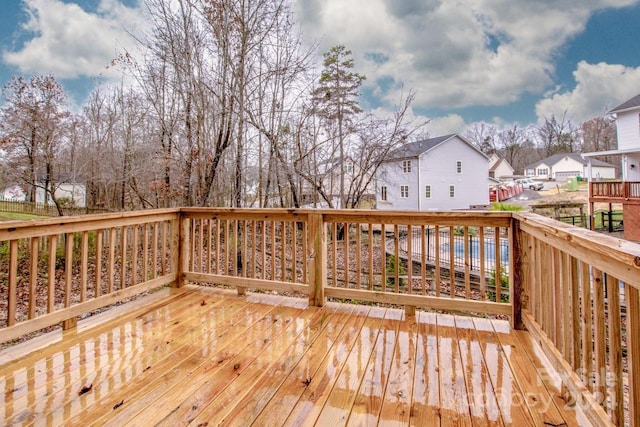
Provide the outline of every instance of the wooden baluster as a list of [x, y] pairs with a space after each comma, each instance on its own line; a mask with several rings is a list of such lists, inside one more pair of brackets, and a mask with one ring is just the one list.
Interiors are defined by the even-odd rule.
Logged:
[[159, 225], [156, 221], [153, 225], [153, 246], [151, 249], [151, 278], [154, 279], [158, 276], [158, 225]]
[[610, 275], [606, 275], [607, 297], [608, 330], [609, 336], [608, 344], [609, 364], [609, 370], [611, 381], [605, 381], [610, 384], [606, 395], [610, 396], [610, 414], [614, 425], [624, 425], [624, 419], [623, 370], [622, 361], [622, 339], [621, 324], [620, 287], [619, 280]]
[[480, 290], [481, 298], [483, 301], [487, 299], [486, 286], [486, 258], [485, 249], [486, 245], [485, 238], [485, 231], [484, 227], [479, 227], [479, 263], [480, 285]]
[[502, 292], [502, 279], [501, 256], [501, 249], [500, 228], [496, 226], [494, 230], [495, 250], [495, 284], [496, 298], [496, 302], [501, 302]]
[[607, 394], [606, 379], [606, 350], [605, 301], [603, 275], [599, 269], [592, 268], [594, 300], [593, 304], [594, 314], [594, 333], [595, 355], [595, 384], [593, 392], [596, 394], [597, 401], [602, 404], [606, 401]]
[[441, 259], [440, 255], [441, 251], [440, 240], [440, 229], [437, 224], [435, 227], [435, 236], [434, 234], [435, 240], [435, 292], [437, 297], [441, 296], [440, 295], [441, 283], [441, 264], [440, 259]]
[[101, 285], [102, 287], [102, 262], [103, 240], [103, 236], [104, 230], [96, 230], [96, 241], [95, 264], [95, 298], [101, 296], [102, 292]]
[[421, 241], [421, 291], [422, 295], [426, 295], [426, 290], [427, 284], [426, 275], [427, 253], [428, 248], [427, 245], [427, 241], [426, 237], [425, 232], [428, 232], [428, 228], [425, 227], [425, 225], [421, 225], [420, 231]]
[[465, 225], [463, 229], [463, 235], [464, 265], [464, 270], [465, 292], [465, 299], [470, 299], [471, 297], [470, 262], [471, 262], [470, 253], [470, 241], [469, 243], [470, 236], [469, 231], [469, 227]]
[[385, 225], [383, 222], [381, 225], [381, 258], [382, 256], [381, 265], [381, 287], [383, 292], [387, 291], [386, 290], [386, 270], [387, 266], [386, 249], [386, 234]]
[[350, 288], [349, 269], [349, 224], [345, 222], [343, 225], [343, 244], [344, 254], [343, 258], [344, 270], [344, 288]]
[[362, 235], [361, 237], [362, 231], [360, 223], [356, 223], [354, 229], [355, 227], [356, 257], [356, 288], [361, 290], [361, 276], [362, 272], [361, 267], [361, 241]]
[[395, 292], [398, 293], [399, 291], [399, 268], [400, 264], [399, 251], [399, 227], [396, 223], [394, 226], [394, 259], [395, 263], [394, 264]]
[[55, 306], [55, 294], [56, 272], [57, 239], [57, 235], [51, 235], [49, 238], [48, 275], [47, 309], [47, 313], [53, 313]]
[[584, 262], [580, 262], [579, 264], [581, 291], [581, 300], [582, 304], [581, 317], [581, 345], [582, 363], [581, 378], [587, 385], [590, 391], [593, 391], [593, 382], [592, 378], [593, 366], [593, 331], [592, 298], [590, 272], [589, 265]]
[[454, 226], [449, 226], [449, 271], [450, 293], [450, 297], [454, 299], [456, 291], [455, 282], [455, 230]]
[[625, 293], [627, 313], [627, 353], [628, 375], [628, 402], [630, 426], [640, 426], [640, 343], [638, 342], [640, 339], [640, 291], [637, 283], [631, 284], [625, 283]]
[[86, 301], [87, 284], [88, 272], [88, 239], [89, 231], [82, 231], [81, 248], [81, 263], [80, 286], [80, 302]]
[[132, 254], [131, 259], [132, 259], [131, 278], [131, 286], [138, 284], [138, 278], [139, 268], [138, 264], [139, 238], [139, 227], [137, 224], [132, 227], [133, 229]]
[[7, 326], [13, 326], [16, 322], [17, 285], [18, 261], [18, 240], [11, 240], [9, 244], [9, 273], [8, 296]]
[[29, 284], [28, 318], [32, 319], [36, 316], [37, 294], [38, 264], [38, 245], [39, 237], [32, 237], [30, 240], [31, 245], [30, 250], [30, 261]]
[[128, 227], [124, 225], [121, 229], [121, 249], [120, 253], [121, 267], [121, 272], [120, 289], [124, 289], [126, 287], [127, 279], [127, 263], [128, 265], [127, 258], [127, 249], [128, 241], [127, 243], [128, 231]]
[[289, 224], [291, 224], [291, 255], [292, 253], [291, 260], [291, 265], [292, 269], [291, 274], [291, 282], [296, 283], [297, 281], [297, 239], [298, 221], [293, 221]]
[[143, 263], [142, 282], [149, 280], [149, 269], [148, 271], [149, 265], [149, 223], [145, 223], [143, 227]]
[[368, 226], [368, 258], [369, 280], [369, 285], [368, 289], [373, 291], [374, 281], [374, 275], [373, 252], [374, 245], [373, 238], [373, 224], [369, 223]]
[[[116, 228], [110, 228], [109, 241], [109, 257], [108, 280], [108, 286], [107, 293], [110, 294], [114, 291], [115, 270], [115, 261], [116, 239]], [[163, 270], [164, 273], [164, 267]]]
[[411, 225], [407, 225], [407, 274], [408, 278], [407, 283], [407, 290], [410, 295], [412, 292], [412, 273], [413, 268], [412, 254], [413, 256], [412, 247], [412, 229]]

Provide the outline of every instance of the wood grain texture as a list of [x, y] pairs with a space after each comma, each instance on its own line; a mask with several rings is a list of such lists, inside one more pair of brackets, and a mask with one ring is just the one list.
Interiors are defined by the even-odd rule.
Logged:
[[407, 318], [400, 309], [328, 303], [323, 307], [308, 307], [308, 300], [247, 292], [242, 298], [230, 290], [186, 285], [144, 305], [120, 306], [118, 313], [75, 334], [51, 335], [55, 342], [38, 341], [31, 352], [28, 344], [0, 359], [0, 390], [5, 396], [0, 415], [5, 424], [45, 423], [52, 425], [178, 425], [206, 423], [210, 425], [460, 425], [540, 425], [543, 421], [576, 425], [573, 409], [551, 413], [527, 398], [535, 394], [541, 402], [556, 402], [558, 392], [538, 373], [541, 365], [532, 362], [533, 341], [522, 344], [528, 333], [516, 336], [507, 322], [421, 312]]

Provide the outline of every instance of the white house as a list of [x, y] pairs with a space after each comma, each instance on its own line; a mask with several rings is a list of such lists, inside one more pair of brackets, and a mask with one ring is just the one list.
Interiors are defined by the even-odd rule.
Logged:
[[473, 206], [488, 206], [489, 200], [487, 182], [489, 162], [488, 157], [472, 145], [468, 140], [457, 134], [453, 134], [407, 144], [391, 152], [386, 160], [380, 166], [376, 175], [376, 205], [379, 210], [391, 210], [444, 211], [458, 209], [468, 209]]
[[[590, 214], [594, 211], [594, 202], [623, 203], [624, 231], [625, 238], [629, 240], [640, 241], [640, 94], [613, 108], [610, 113], [615, 115], [616, 123], [618, 149], [600, 152], [585, 153], [584, 157], [593, 164], [595, 164], [594, 156], [621, 156], [622, 185], [615, 185], [598, 188], [597, 198], [593, 193], [593, 188], [590, 186], [589, 203]], [[594, 167], [592, 177], [596, 174]]]
[[514, 169], [509, 163], [506, 159], [500, 157], [494, 153], [489, 158], [489, 177], [498, 179], [505, 178], [509, 178], [513, 177], [514, 173]]
[[[588, 175], [589, 162], [579, 153], [560, 153], [546, 158], [525, 167], [525, 175], [537, 179], [553, 179], [559, 182], [566, 182], [569, 177], [577, 177], [586, 178]], [[592, 161], [592, 168], [593, 178], [610, 179], [615, 179], [615, 167], [608, 163], [593, 159]]]
[[[66, 199], [73, 202], [73, 206], [82, 208], [86, 207], [86, 187], [84, 184], [74, 183], [61, 183], [56, 185], [55, 195], [57, 199]], [[45, 203], [45, 192], [43, 188], [39, 186], [36, 190], [36, 203]], [[53, 203], [49, 197], [48, 200], [48, 204], [53, 206]]]
[[11, 185], [13, 186], [8, 187], [3, 191], [2, 196], [2, 200], [13, 201], [26, 201], [26, 194], [20, 186], [16, 185]]

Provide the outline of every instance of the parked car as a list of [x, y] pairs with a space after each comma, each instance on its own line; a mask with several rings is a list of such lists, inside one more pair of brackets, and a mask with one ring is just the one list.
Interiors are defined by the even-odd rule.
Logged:
[[522, 184], [525, 188], [529, 188], [529, 189], [538, 191], [542, 189], [543, 189], [544, 185], [542, 182], [535, 181], [530, 178], [522, 178], [516, 180], [517, 183]]

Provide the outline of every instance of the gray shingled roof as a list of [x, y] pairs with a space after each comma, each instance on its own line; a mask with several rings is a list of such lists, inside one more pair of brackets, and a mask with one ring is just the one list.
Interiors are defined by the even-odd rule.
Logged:
[[421, 154], [432, 149], [443, 142], [455, 136], [455, 133], [443, 136], [429, 139], [406, 144], [390, 152], [385, 159], [384, 162], [417, 157]]
[[[536, 162], [526, 166], [525, 169], [535, 169], [538, 165], [544, 164], [550, 166], [554, 165], [565, 157], [568, 157], [574, 160], [579, 162], [583, 165], [588, 165], [588, 160], [582, 158], [581, 153], [559, 153]], [[610, 164], [596, 159], [591, 159], [592, 166], [601, 167], [615, 167]]]
[[614, 113], [618, 112], [637, 107], [640, 107], [640, 94], [639, 94], [634, 97], [628, 100], [611, 110], [610, 113]]

